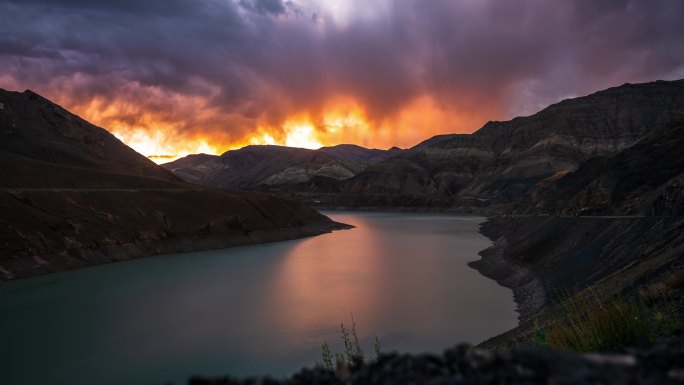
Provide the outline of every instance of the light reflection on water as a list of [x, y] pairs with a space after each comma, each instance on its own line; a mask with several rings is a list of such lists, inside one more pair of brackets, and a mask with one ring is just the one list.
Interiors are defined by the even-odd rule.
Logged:
[[373, 335], [380, 337], [384, 349], [417, 352], [440, 351], [460, 341], [475, 343], [516, 325], [512, 293], [467, 267], [466, 263], [477, 258], [477, 253], [491, 243], [476, 231], [483, 218], [428, 214], [328, 213], [335, 220], [353, 225], [357, 228], [300, 240], [213, 251], [149, 258], [7, 283], [0, 286], [0, 371], [12, 383], [145, 384], [173, 381], [180, 385], [190, 374], [285, 375], [320, 359], [320, 345], [327, 340], [339, 351], [339, 322], [350, 323], [352, 312], [363, 344], [371, 351]]

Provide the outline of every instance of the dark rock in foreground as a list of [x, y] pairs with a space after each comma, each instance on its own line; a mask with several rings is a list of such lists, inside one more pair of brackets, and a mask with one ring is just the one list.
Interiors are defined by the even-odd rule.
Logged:
[[270, 379], [192, 378], [189, 385], [286, 384], [296, 385], [312, 384], [474, 384], [680, 384], [684, 381], [684, 339], [680, 337], [664, 341], [655, 347], [645, 350], [633, 350], [611, 355], [580, 355], [568, 352], [541, 348], [526, 348], [509, 351], [495, 352], [460, 345], [439, 355], [383, 355], [377, 362], [352, 368], [342, 368], [335, 372], [319, 368], [302, 370], [291, 377], [282, 381]]

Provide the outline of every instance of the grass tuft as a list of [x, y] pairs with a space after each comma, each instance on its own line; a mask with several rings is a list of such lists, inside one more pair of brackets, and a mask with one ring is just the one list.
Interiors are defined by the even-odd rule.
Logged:
[[[352, 316], [352, 325], [351, 329], [347, 329], [343, 323], [340, 324], [341, 339], [345, 350], [341, 353], [332, 354], [330, 347], [327, 342], [322, 345], [322, 356], [323, 366], [328, 369], [333, 370], [341, 366], [351, 366], [366, 361], [366, 356], [358, 337], [356, 329], [356, 324]], [[380, 357], [381, 351], [381, 346], [379, 338], [375, 337], [374, 349], [376, 354], [376, 359]]]
[[544, 346], [548, 345], [548, 338], [546, 330], [543, 329], [536, 320], [535, 320], [533, 328], [533, 345], [538, 346]]
[[374, 348], [376, 356], [375, 358], [376, 360], [380, 358], [381, 352], [381, 344], [379, 339], [376, 335], [375, 339]]
[[677, 289], [684, 288], [684, 270], [679, 270], [669, 275], [664, 280], [649, 285], [639, 290], [639, 295], [642, 301], [650, 305], [669, 293], [673, 290]]
[[[644, 301], [642, 296], [624, 297], [617, 297], [610, 299], [603, 299], [596, 290], [590, 290], [564, 300], [562, 305], [564, 309], [564, 321], [554, 325], [544, 333], [549, 346], [571, 350], [582, 353], [611, 351], [630, 346], [635, 347], [649, 344], [659, 337], [674, 334], [679, 330], [681, 326], [674, 300], [660, 296], [657, 300]], [[539, 333], [535, 327], [535, 342]], [[657, 301], [661, 306], [655, 307]]]

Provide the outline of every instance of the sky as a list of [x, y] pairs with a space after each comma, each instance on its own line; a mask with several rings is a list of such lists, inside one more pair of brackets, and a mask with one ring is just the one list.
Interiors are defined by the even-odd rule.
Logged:
[[490, 120], [505, 120], [533, 113], [550, 104], [620, 84], [684, 78], [684, 0], [155, 0], [0, 0], [0, 89], [33, 90], [111, 132], [138, 151], [160, 163], [192, 152], [218, 153], [250, 144], [278, 144], [311, 148], [350, 142], [372, 148], [410, 147], [438, 133], [471, 133]]

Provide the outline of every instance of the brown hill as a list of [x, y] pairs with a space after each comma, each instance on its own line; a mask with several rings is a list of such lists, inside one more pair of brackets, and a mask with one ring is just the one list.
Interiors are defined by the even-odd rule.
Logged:
[[210, 189], [187, 183], [130, 149], [106, 131], [94, 126], [30, 91], [19, 93], [0, 90], [0, 227], [0, 279], [10, 279], [157, 254], [207, 249], [320, 234], [342, 226], [297, 202], [254, 193]]
[[275, 191], [287, 190], [298, 184], [307, 182], [316, 177], [324, 177], [339, 180], [350, 178], [370, 165], [386, 159], [402, 151], [396, 148], [388, 150], [368, 149], [353, 145], [342, 145], [315, 150], [269, 145], [254, 145], [235, 150], [228, 151], [220, 156], [215, 156], [203, 154], [191, 155], [162, 166], [184, 179], [191, 182], [216, 187], [242, 188]]
[[180, 178], [159, 167], [124, 144], [105, 130], [95, 126], [31, 91], [20, 93], [0, 90], [0, 139], [0, 161], [3, 166], [0, 172], [0, 188], [24, 187], [46, 188], [71, 187], [170, 187], [182, 182]]

